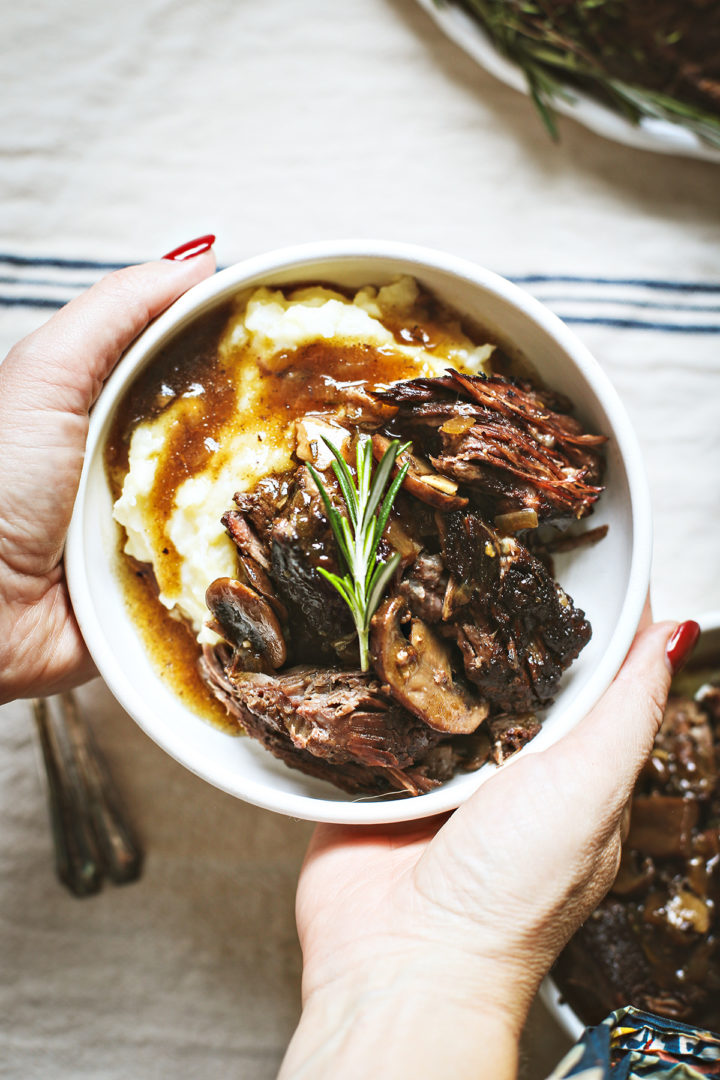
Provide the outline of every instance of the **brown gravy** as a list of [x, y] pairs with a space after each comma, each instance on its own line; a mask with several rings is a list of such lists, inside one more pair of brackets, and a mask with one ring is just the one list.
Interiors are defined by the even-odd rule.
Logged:
[[[179, 397], [200, 387], [211, 390], [217, 406], [213, 416], [196, 424], [180, 425], [174, 437], [174, 452], [158, 471], [153, 492], [158, 505], [169, 511], [176, 489], [183, 480], [204, 465], [209, 453], [204, 441], [226, 418], [235, 396], [228, 374], [217, 364], [217, 345], [230, 314], [230, 305], [224, 305], [196, 321], [164, 347], [149, 366], [132, 384], [119, 404], [105, 448], [105, 465], [114, 501], [119, 497], [128, 467], [128, 451], [133, 430], [139, 422], [156, 417]], [[138, 562], [123, 552], [125, 538], [123, 530], [118, 526], [117, 567], [129, 610], [157, 672], [194, 712], [225, 730], [236, 732], [223, 707], [210, 695], [197, 670], [199, 647], [191, 628], [183, 621], [172, 616], [158, 600], [158, 588], [150, 565]], [[170, 565], [179, 563], [177, 553], [168, 542], [165, 548]]]

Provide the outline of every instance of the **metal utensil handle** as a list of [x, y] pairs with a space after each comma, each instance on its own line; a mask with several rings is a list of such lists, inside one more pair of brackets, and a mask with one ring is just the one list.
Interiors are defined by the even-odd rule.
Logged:
[[81, 897], [96, 893], [101, 886], [101, 874], [84, 795], [68, 757], [59, 744], [52, 727], [45, 699], [33, 699], [32, 706], [45, 766], [48, 803], [55, 849], [57, 875], [74, 895]]
[[81, 717], [72, 694], [65, 693], [59, 696], [62, 714], [73, 747], [78, 768], [85, 785], [90, 813], [95, 834], [107, 874], [114, 882], [120, 884], [135, 880], [140, 875], [142, 864], [142, 853], [129, 825], [106, 765], [95, 744], [89, 726]]

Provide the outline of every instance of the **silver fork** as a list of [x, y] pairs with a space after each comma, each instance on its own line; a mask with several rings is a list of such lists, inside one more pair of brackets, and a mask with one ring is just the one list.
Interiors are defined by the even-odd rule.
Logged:
[[91, 730], [81, 715], [73, 695], [65, 692], [54, 699], [33, 699], [32, 706], [47, 777], [47, 795], [55, 849], [57, 876], [78, 897], [90, 895], [100, 890], [104, 876], [119, 885], [139, 878], [142, 866], [142, 855], [106, 766], [94, 742]]

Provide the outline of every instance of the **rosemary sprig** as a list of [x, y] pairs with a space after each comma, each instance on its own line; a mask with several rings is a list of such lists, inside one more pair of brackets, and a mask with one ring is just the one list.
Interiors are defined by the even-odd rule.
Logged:
[[332, 467], [342, 494], [348, 516], [341, 515], [334, 507], [319, 475], [312, 465], [308, 467], [322, 498], [342, 558], [349, 572], [341, 577], [318, 566], [318, 572], [332, 584], [350, 608], [358, 634], [361, 670], [366, 672], [369, 667], [368, 644], [370, 621], [394, 572], [402, 557], [397, 552], [386, 562], [378, 559], [377, 552], [394, 500], [408, 470], [409, 462], [402, 466], [390, 485], [381, 504], [382, 497], [398, 455], [410, 448], [411, 444], [392, 440], [373, 475], [372, 441], [366, 437], [358, 440], [356, 452], [357, 485], [345, 460], [336, 446], [323, 436], [325, 443], [333, 455]]
[[[652, 68], [653, 60], [638, 47], [632, 53], [637, 74], [630, 81], [615, 76], [612, 70], [617, 57], [616, 44], [603, 40], [603, 27], [616, 17], [622, 6], [607, 0], [583, 0], [561, 7], [538, 0], [456, 0], [484, 29], [500, 52], [516, 63], [524, 71], [531, 97], [551, 137], [558, 138], [554, 103], [560, 98], [571, 99], [570, 89], [574, 85], [601, 99], [633, 123], [645, 118], [662, 119], [685, 127], [711, 146], [720, 147], [720, 117], [703, 106], [643, 84], [644, 70]], [[665, 46], [676, 45], [683, 35], [679, 30], [665, 38]], [[441, 7], [449, 0], [434, 0]]]

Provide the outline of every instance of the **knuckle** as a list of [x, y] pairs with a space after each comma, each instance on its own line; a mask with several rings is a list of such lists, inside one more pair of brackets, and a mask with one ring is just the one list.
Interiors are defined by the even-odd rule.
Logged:
[[44, 326], [32, 332], [11, 347], [0, 367], [3, 373], [4, 378], [12, 380], [15, 375], [15, 381], [29, 371], [36, 371], [45, 358], [45, 351], [42, 346], [42, 341]]
[[12, 365], [21, 361], [31, 339], [31, 335], [22, 339], [11, 347], [7, 353], [5, 359], [4, 364], [8, 364]]

